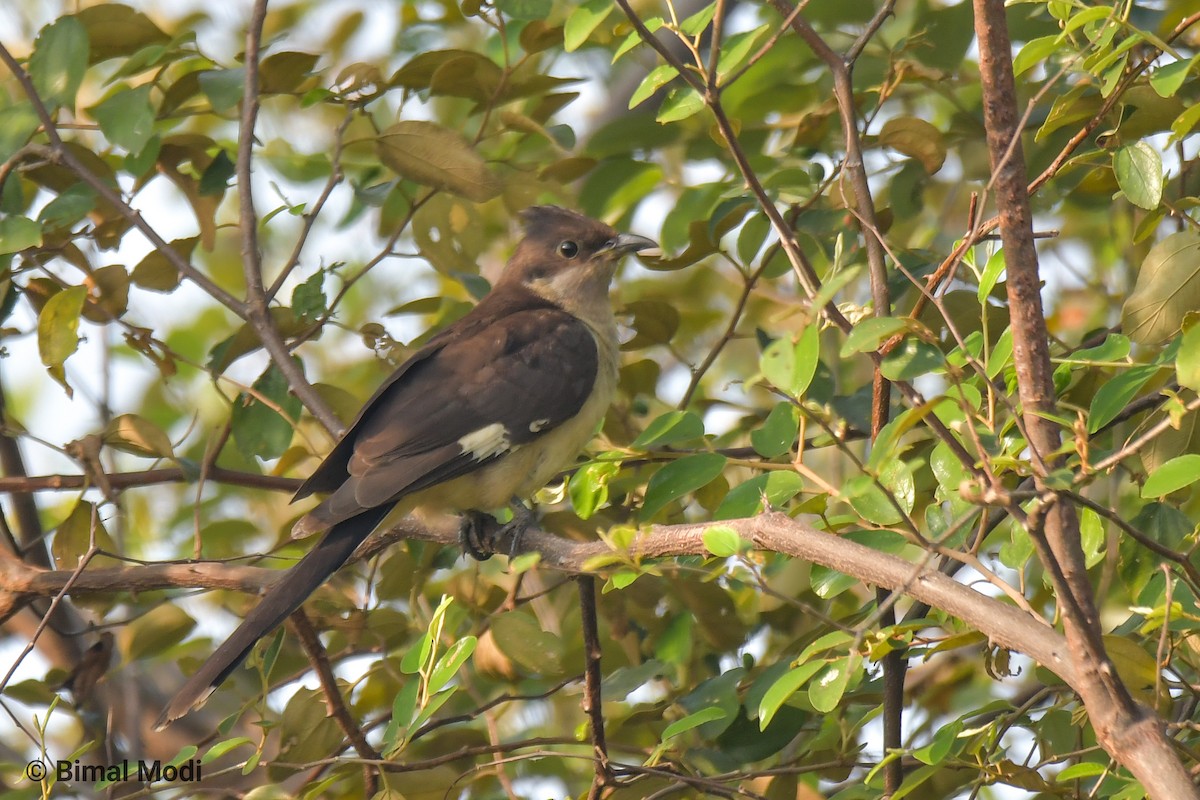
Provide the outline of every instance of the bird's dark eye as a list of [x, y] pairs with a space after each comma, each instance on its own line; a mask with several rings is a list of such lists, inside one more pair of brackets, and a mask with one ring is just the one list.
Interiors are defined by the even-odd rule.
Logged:
[[578, 245], [573, 241], [567, 240], [560, 243], [558, 247], [559, 253], [564, 257], [568, 259], [574, 258], [578, 253], [579, 249]]

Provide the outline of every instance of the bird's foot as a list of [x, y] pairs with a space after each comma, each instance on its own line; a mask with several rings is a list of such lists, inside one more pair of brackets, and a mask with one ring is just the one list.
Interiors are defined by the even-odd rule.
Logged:
[[469, 510], [462, 514], [459, 532], [459, 541], [462, 551], [478, 561], [487, 561], [494, 553], [494, 544], [497, 535], [499, 524], [491, 515], [479, 511]]
[[513, 512], [513, 519], [502, 527], [497, 538], [499, 542], [506, 534], [511, 536], [508, 554], [511, 561], [519, 552], [520, 540], [525, 531], [535, 526], [537, 520], [535, 514], [519, 500], [514, 498], [510, 505]]
[[536, 523], [536, 518], [533, 512], [521, 502], [515, 499], [511, 504], [513, 519], [501, 525], [492, 515], [472, 510], [463, 513], [459, 533], [460, 545], [463, 551], [479, 561], [487, 561], [496, 551], [496, 546], [507, 538], [509, 541], [508, 554], [511, 560], [518, 553], [521, 535]]

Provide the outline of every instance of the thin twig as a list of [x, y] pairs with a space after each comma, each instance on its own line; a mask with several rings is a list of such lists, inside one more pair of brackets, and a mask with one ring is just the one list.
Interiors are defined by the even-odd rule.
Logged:
[[52, 162], [65, 164], [85, 183], [144, 235], [175, 269], [241, 318], [246, 319], [247, 311], [245, 304], [213, 282], [170, 246], [144, 218], [124, 200], [120, 194], [83, 164], [65, 144], [59, 135], [56, 126], [27, 73], [4, 45], [0, 42], [0, 61], [7, 66], [30, 101], [50, 143], [49, 147], [27, 145], [28, 150]]
[[590, 800], [598, 800], [602, 791], [612, 776], [605, 734], [601, 690], [602, 674], [600, 664], [602, 649], [599, 637], [595, 589], [595, 578], [590, 575], [581, 575], [577, 578], [580, 600], [580, 608], [585, 660], [585, 688], [582, 704], [583, 711], [588, 715], [595, 764], [593, 781], [588, 796]]
[[256, 0], [246, 34], [244, 91], [236, 168], [240, 214], [241, 254], [247, 294], [246, 308], [247, 317], [275, 366], [286, 379], [290, 390], [331, 435], [338, 436], [344, 429], [344, 424], [308, 381], [301, 367], [291, 355], [270, 313], [269, 300], [264, 287], [257, 232], [258, 220], [254, 205], [251, 175], [255, 125], [259, 108], [259, 53], [268, 0]]
[[[328, 658], [327, 653], [305, 611], [301, 608], [292, 613], [288, 621], [297, 634], [301, 644], [320, 682], [328, 710], [358, 754], [363, 759], [378, 760], [382, 758], [381, 754], [372, 747], [346, 706]], [[372, 797], [377, 792], [379, 775], [378, 770], [364, 765], [365, 796]]]
[[275, 298], [287, 278], [298, 265], [303, 251], [315, 222], [335, 188], [340, 184], [344, 177], [341, 162], [341, 156], [344, 146], [344, 133], [353, 119], [353, 114], [348, 112], [336, 131], [334, 149], [331, 158], [331, 173], [321, 193], [313, 204], [302, 216], [302, 226], [290, 256], [269, 288], [266, 292], [266, 298], [269, 302]]

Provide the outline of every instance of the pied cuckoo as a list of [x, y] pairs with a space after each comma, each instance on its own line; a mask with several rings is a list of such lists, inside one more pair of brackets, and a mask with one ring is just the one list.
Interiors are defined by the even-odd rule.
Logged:
[[482, 513], [530, 496], [578, 457], [608, 409], [617, 384], [618, 331], [607, 291], [621, 257], [658, 247], [650, 238], [620, 233], [601, 222], [555, 206], [536, 206], [521, 212], [526, 232], [494, 287], [473, 310], [428, 341], [382, 384], [322, 463], [299, 488], [294, 500], [322, 492], [328, 496], [295, 523], [294, 538], [323, 533], [320, 542], [271, 586], [241, 624], [184, 685], [160, 715], [158, 729], [199, 706], [242, 661], [256, 642], [280, 624], [348, 558], [387, 515], [415, 510], [463, 512], [465, 531], [478, 527]]

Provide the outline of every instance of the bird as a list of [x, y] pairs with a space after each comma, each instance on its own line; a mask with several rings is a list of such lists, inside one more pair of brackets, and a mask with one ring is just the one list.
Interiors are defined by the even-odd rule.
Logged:
[[514, 504], [513, 534], [533, 519], [521, 503], [574, 461], [595, 432], [610, 405], [618, 380], [619, 338], [608, 290], [618, 264], [629, 253], [653, 255], [659, 246], [649, 238], [619, 231], [602, 222], [554, 205], [538, 205], [520, 212], [525, 232], [491, 291], [467, 314], [431, 338], [383, 382], [320, 465], [297, 490], [293, 502], [321, 492], [327, 496], [293, 525], [293, 539], [324, 534], [318, 543], [272, 585], [236, 629], [191, 676], [163, 710], [154, 727], [159, 730], [203, 704], [263, 636], [275, 629], [344, 563], [386, 516], [417, 510], [461, 513], [463, 543], [478, 558], [488, 511]]

